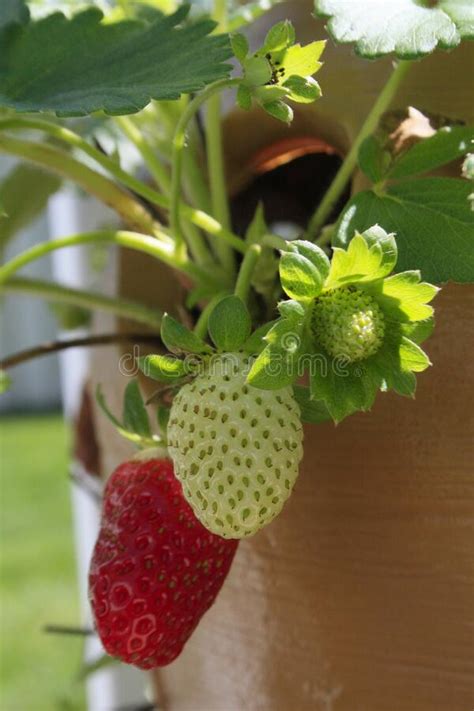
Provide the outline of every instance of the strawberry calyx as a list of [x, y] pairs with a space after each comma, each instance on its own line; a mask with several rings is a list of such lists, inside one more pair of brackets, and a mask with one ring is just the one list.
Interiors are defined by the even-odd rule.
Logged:
[[159, 447], [162, 451], [166, 453], [166, 424], [168, 417], [166, 413], [170, 410], [162, 406], [158, 410], [158, 423], [161, 430], [160, 434], [152, 432], [150, 420], [137, 379], [130, 380], [124, 392], [122, 420], [120, 420], [114, 415], [108, 406], [100, 384], [96, 390], [96, 402], [117, 431], [122, 437], [134, 443], [139, 450], [146, 452], [153, 448]]

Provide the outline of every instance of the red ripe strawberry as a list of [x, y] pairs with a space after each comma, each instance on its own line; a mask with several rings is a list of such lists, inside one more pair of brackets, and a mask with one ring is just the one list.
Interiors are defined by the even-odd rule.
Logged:
[[213, 603], [228, 573], [237, 545], [237, 541], [225, 540], [209, 532], [197, 519], [182, 494], [181, 485], [174, 475], [172, 462], [167, 459], [152, 458], [126, 462], [117, 468], [108, 481], [105, 489], [101, 529], [93, 554], [89, 575], [90, 597], [97, 630], [107, 653], [146, 670], [168, 664], [178, 656], [203, 615]]

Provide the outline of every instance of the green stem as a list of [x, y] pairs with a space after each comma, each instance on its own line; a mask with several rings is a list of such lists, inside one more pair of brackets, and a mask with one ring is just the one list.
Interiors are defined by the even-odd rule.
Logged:
[[[231, 223], [224, 163], [221, 112], [221, 97], [216, 93], [210, 98], [206, 109], [205, 128], [209, 180], [211, 195], [212, 214], [226, 229], [230, 229]], [[228, 23], [227, 0], [214, 0], [214, 18], [218, 24], [218, 30], [226, 33]], [[216, 243], [216, 252], [223, 266], [231, 273], [235, 273], [235, 261], [233, 253], [225, 243]]]
[[0, 267], [0, 284], [4, 282], [24, 266], [58, 249], [96, 242], [107, 242], [148, 254], [189, 276], [193, 281], [199, 284], [213, 284], [217, 289], [222, 289], [222, 284], [212, 272], [192, 263], [184, 257], [177, 256], [172, 246], [162, 243], [155, 238], [132, 232], [107, 230], [79, 234], [42, 243], [27, 250]]
[[173, 141], [172, 180], [171, 194], [170, 217], [171, 230], [177, 246], [178, 254], [182, 253], [184, 246], [184, 238], [181, 226], [180, 216], [181, 200], [181, 187], [182, 177], [183, 155], [186, 143], [186, 132], [188, 124], [196, 114], [203, 103], [216, 94], [224, 89], [239, 83], [240, 79], [224, 79], [213, 83], [191, 101], [182, 114], [177, 124]]
[[248, 246], [242, 239], [232, 232], [224, 228], [219, 222], [209, 215], [201, 210], [194, 209], [184, 205], [182, 208], [183, 215], [189, 218], [193, 223], [201, 228], [210, 235], [218, 238], [240, 253], [245, 254], [248, 248]]
[[18, 292], [28, 294], [42, 298], [48, 301], [70, 304], [88, 310], [101, 310], [123, 318], [147, 325], [158, 331], [161, 325], [161, 313], [138, 303], [117, 297], [111, 298], [98, 293], [75, 289], [58, 284], [36, 279], [13, 277], [0, 285], [0, 291], [7, 292]]
[[251, 286], [251, 280], [262, 250], [261, 246], [257, 244], [253, 244], [249, 248], [242, 261], [235, 287], [235, 295], [241, 298], [244, 303], [247, 302]]
[[157, 157], [154, 151], [145, 139], [143, 134], [135, 124], [131, 118], [126, 116], [114, 117], [114, 122], [118, 125], [127, 138], [133, 143], [141, 155], [144, 161], [156, 183], [165, 195], [169, 195], [171, 188], [171, 179], [169, 174], [165, 167]]
[[[164, 194], [169, 196], [171, 189], [171, 178], [165, 167], [157, 157], [152, 148], [145, 139], [142, 132], [138, 129], [131, 118], [124, 116], [120, 117], [116, 117], [115, 121], [124, 133], [139, 151], [143, 159], [156, 183]], [[201, 264], [205, 264], [212, 261], [211, 255], [202, 236], [194, 225], [185, 222], [184, 231], [192, 254], [196, 261]]]
[[[22, 117], [13, 119], [0, 119], [0, 129], [30, 129], [41, 130], [87, 154], [125, 186], [135, 193], [159, 208], [166, 210], [170, 210], [170, 200], [131, 175], [121, 169], [119, 165], [72, 131], [43, 120]], [[37, 144], [10, 139], [0, 135], [0, 149], [20, 158], [26, 159], [62, 176], [78, 183], [105, 203], [109, 193], [105, 186], [115, 185], [90, 169], [80, 172], [81, 180], [78, 180], [78, 172], [83, 164], [55, 148], [53, 152], [41, 152], [34, 149]], [[209, 234], [225, 241], [236, 250], [245, 253], [246, 245], [237, 235], [226, 229], [215, 219], [201, 210], [197, 210], [187, 205], [181, 205], [182, 215]], [[100, 186], [101, 190], [92, 192], [98, 176], [103, 179]], [[93, 172], [94, 180], [88, 187], [90, 172]], [[67, 156], [69, 161], [64, 160]]]
[[140, 202], [109, 179], [86, 166], [67, 153], [47, 144], [39, 144], [12, 138], [0, 133], [0, 150], [27, 160], [47, 168], [61, 176], [72, 180], [101, 201], [116, 211], [130, 227], [140, 230], [148, 234], [158, 234], [168, 242], [168, 237], [164, 235], [158, 224]]
[[356, 167], [360, 147], [364, 140], [375, 131], [383, 114], [389, 107], [413, 62], [399, 61], [373, 106], [351, 148], [322, 201], [310, 220], [306, 234], [306, 239], [314, 239], [329, 218], [336, 204], [346, 187]]
[[183, 160], [183, 174], [186, 191], [190, 201], [193, 205], [197, 206], [206, 212], [210, 212], [211, 208], [211, 203], [208, 186], [198, 159], [198, 155], [196, 151], [187, 150]]
[[160, 339], [156, 335], [132, 333], [115, 333], [83, 337], [49, 342], [8, 356], [0, 361], [0, 370], [6, 370], [39, 357], [48, 355], [72, 348], [114, 345], [125, 342], [150, 344], [158, 347], [162, 345]]

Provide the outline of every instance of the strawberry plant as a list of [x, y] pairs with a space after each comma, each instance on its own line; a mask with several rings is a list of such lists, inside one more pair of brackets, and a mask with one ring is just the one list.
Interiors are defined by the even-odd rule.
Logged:
[[[0, 187], [0, 237], [5, 244], [17, 229], [33, 219], [64, 180], [70, 181], [115, 211], [120, 225], [37, 244], [0, 266], [0, 291], [28, 293], [86, 311], [105, 310], [151, 327], [160, 352], [138, 358], [136, 368], [160, 384], [151, 405], [156, 408], [161, 434], [153, 434], [136, 381], [127, 389], [123, 423], [109, 413], [100, 391], [97, 399], [122, 433], [143, 448], [162, 446], [163, 454], [124, 463], [111, 477], [105, 492], [103, 524], [91, 567], [91, 596], [97, 627], [108, 653], [147, 669], [174, 660], [223, 583], [239, 539], [255, 534], [279, 515], [295, 484], [303, 454], [303, 423], [340, 422], [355, 413], [369, 411], [380, 391], [414, 397], [417, 375], [432, 365], [422, 346], [434, 329], [432, 301], [442, 283], [474, 281], [473, 145], [474, 127], [446, 120], [431, 128], [428, 136], [397, 148], [387, 126], [387, 111], [415, 64], [434, 51], [448, 50], [474, 37], [474, 8], [467, 2], [403, 0], [316, 0], [315, 10], [336, 43], [354, 43], [356, 53], [367, 60], [390, 54], [394, 66], [328, 189], [294, 240], [267, 223], [261, 204], [244, 235], [233, 225], [224, 168], [222, 92], [232, 97], [235, 109], [291, 125], [299, 107], [325, 101], [324, 69], [318, 84], [326, 40], [320, 34], [302, 45], [288, 19], [272, 26], [259, 47], [250, 39], [247, 27], [277, 3], [258, 1], [243, 5], [215, 0], [211, 8], [154, 0], [130, 0], [105, 5], [57, 3], [49, 14], [40, 3], [9, 0], [0, 7], [0, 151], [21, 161]], [[86, 244], [116, 245], [150, 255], [175, 271], [187, 292], [181, 320], [140, 303], [18, 276], [21, 268], [53, 251]], [[365, 189], [353, 194], [343, 208], [336, 210], [356, 170], [365, 176]], [[5, 390], [11, 382], [5, 370], [43, 350], [4, 359], [0, 383]], [[457, 178], [426, 175], [459, 160]], [[123, 147], [132, 145], [140, 159], [138, 169], [123, 162]], [[160, 570], [153, 584], [148, 570]]]

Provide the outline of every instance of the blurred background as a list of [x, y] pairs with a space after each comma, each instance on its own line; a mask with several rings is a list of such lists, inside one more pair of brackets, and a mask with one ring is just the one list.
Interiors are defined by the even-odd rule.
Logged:
[[[89, 476], [74, 457], [73, 434], [89, 369], [89, 351], [83, 347], [37, 358], [10, 369], [12, 387], [0, 399], [0, 711], [113, 711], [151, 708], [146, 700], [144, 675], [132, 668], [120, 666], [105, 656], [92, 627], [87, 596], [87, 571], [100, 520], [99, 481]], [[40, 171], [19, 165], [1, 156], [0, 161], [0, 198], [10, 217], [0, 221], [1, 262], [40, 242], [111, 224], [111, 213], [72, 187], [63, 187]], [[88, 314], [80, 309], [49, 304], [28, 294], [11, 292], [0, 301], [0, 359], [52, 340], [88, 336], [92, 327]], [[54, 254], [22, 270], [22, 276], [92, 289], [101, 292], [114, 292], [115, 251], [75, 248]], [[113, 316], [100, 321], [100, 331], [116, 331]]]
[[[83, 686], [77, 679], [81, 667], [84, 641], [79, 636], [50, 634], [45, 631], [46, 625], [77, 626], [81, 624], [73, 536], [69, 473], [69, 431], [63, 419], [58, 357], [52, 355], [23, 364], [12, 370], [13, 384], [11, 389], [0, 397], [0, 563], [1, 567], [0, 630], [0, 655], [1, 677], [0, 708], [4, 711], [26, 709], [85, 709]], [[31, 298], [10, 295], [2, 300], [0, 314], [0, 358], [56, 337], [57, 323], [54, 315], [45, 303]], [[0, 226], [0, 237], [4, 245], [3, 259], [8, 259], [31, 245], [49, 239], [49, 214], [45, 212], [6, 243], [9, 236], [5, 225]], [[51, 280], [53, 265], [49, 259], [31, 265], [28, 276]], [[13, 163], [2, 156], [0, 166], [0, 181], [16, 172]]]

